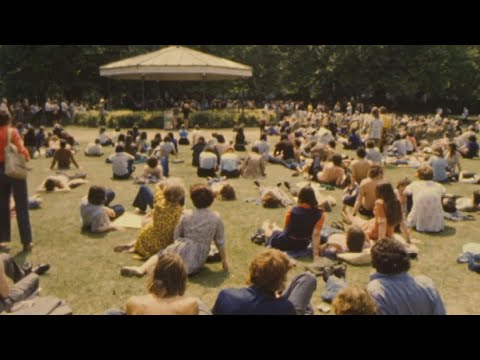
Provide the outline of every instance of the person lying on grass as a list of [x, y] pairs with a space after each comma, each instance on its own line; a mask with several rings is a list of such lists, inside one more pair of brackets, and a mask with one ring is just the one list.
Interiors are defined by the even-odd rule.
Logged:
[[70, 192], [71, 190], [76, 188], [87, 183], [86, 179], [85, 181], [86, 174], [78, 174], [71, 176], [64, 174], [58, 174], [56, 175], [47, 177], [37, 189], [37, 192], [45, 192], [49, 193], [54, 192]]

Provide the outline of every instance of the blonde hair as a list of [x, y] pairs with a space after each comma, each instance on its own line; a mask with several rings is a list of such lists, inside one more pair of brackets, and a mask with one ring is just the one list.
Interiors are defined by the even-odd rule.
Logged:
[[352, 285], [338, 293], [332, 304], [335, 315], [377, 315], [377, 306], [375, 302], [364, 287], [361, 287], [357, 285]]

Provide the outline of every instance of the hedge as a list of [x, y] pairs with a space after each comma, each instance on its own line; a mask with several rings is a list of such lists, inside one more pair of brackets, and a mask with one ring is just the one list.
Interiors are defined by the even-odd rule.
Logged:
[[[136, 124], [139, 128], [148, 129], [160, 129], [164, 127], [164, 113], [160, 111], [149, 112], [147, 111], [122, 111], [116, 111], [108, 112], [103, 120], [99, 111], [92, 111], [76, 114], [73, 121], [73, 125], [96, 128], [102, 126], [106, 126], [110, 128], [114, 128], [118, 126], [122, 128], [131, 128]], [[202, 128], [212, 129], [231, 128], [241, 124], [247, 127], [257, 127], [263, 112], [256, 110], [247, 110], [243, 113], [232, 111], [213, 111], [200, 111], [192, 113], [190, 120], [190, 127], [198, 125]]]

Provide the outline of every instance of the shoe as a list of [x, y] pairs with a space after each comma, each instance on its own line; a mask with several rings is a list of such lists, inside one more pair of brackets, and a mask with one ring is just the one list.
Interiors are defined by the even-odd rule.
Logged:
[[144, 274], [140, 273], [136, 268], [126, 267], [125, 267], [121, 269], [121, 276], [126, 277], [139, 277], [139, 278], [144, 276]]
[[346, 277], [346, 272], [347, 268], [346, 265], [342, 264], [341, 265], [337, 265], [333, 267], [332, 272], [333, 270], [333, 275], [340, 279], [345, 279]]
[[31, 243], [24, 245], [23, 248], [23, 252], [31, 252], [33, 248], [33, 244]]
[[32, 269], [32, 272], [40, 276], [45, 274], [46, 273], [50, 270], [50, 265], [48, 264], [41, 264]]
[[258, 181], [254, 181], [254, 183], [257, 187], [261, 187], [260, 183]]
[[291, 190], [291, 186], [289, 182], [284, 182], [285, 187], [289, 190]]
[[27, 262], [28, 263], [25, 263], [22, 267], [22, 269], [25, 275], [29, 275], [32, 271], [32, 264]]

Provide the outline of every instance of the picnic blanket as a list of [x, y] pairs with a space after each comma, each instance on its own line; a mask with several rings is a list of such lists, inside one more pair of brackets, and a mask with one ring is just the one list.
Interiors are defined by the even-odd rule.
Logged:
[[124, 214], [119, 218], [114, 221], [113, 220], [113, 225], [116, 226], [127, 228], [137, 229], [141, 229], [142, 227], [142, 223], [144, 216], [137, 214], [127, 212], [127, 213]]
[[7, 315], [72, 315], [73, 313], [72, 309], [67, 305], [65, 301], [55, 297], [51, 296], [45, 297], [36, 297], [31, 300], [27, 300], [15, 305], [14, 309]]
[[471, 221], [475, 220], [475, 217], [472, 215], [466, 215], [461, 212], [457, 210], [456, 212], [452, 213], [450, 213], [444, 212], [444, 218], [447, 220], [456, 222], [467, 221]]

